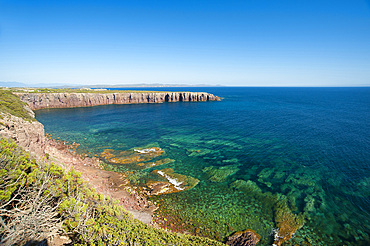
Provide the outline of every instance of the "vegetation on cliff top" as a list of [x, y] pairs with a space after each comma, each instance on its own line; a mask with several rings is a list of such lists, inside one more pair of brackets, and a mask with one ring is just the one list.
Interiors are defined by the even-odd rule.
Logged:
[[72, 241], [72, 245], [223, 245], [222, 243], [205, 238], [187, 235], [180, 235], [151, 227], [135, 219], [119, 205], [117, 201], [112, 200], [94, 191], [80, 177], [80, 173], [73, 170], [67, 173], [60, 167], [52, 163], [38, 162], [33, 159], [13, 142], [0, 138], [0, 245], [19, 245], [29, 242], [35, 242], [40, 241], [51, 236], [60, 235], [68, 236]]
[[8, 113], [13, 115], [24, 119], [29, 121], [33, 121], [35, 120], [31, 115], [29, 111], [25, 108], [26, 103], [22, 102], [18, 96], [14, 95], [11, 91], [2, 89], [0, 91], [0, 112]]

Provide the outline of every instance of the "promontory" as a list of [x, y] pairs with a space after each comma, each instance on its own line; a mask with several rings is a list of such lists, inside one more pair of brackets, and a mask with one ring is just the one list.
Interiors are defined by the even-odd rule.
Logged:
[[103, 91], [93, 90], [89, 91], [81, 90], [73, 90], [65, 92], [61, 92], [57, 90], [58, 92], [49, 91], [45, 92], [39, 91], [27, 91], [23, 92], [19, 91], [15, 93], [19, 96], [22, 101], [27, 103], [32, 110], [35, 110], [45, 108], [59, 108], [82, 107], [113, 104], [126, 104], [149, 103], [178, 102], [191, 102], [214, 101], [218, 101], [221, 99], [213, 94], [202, 92], [156, 92], [124, 91]]

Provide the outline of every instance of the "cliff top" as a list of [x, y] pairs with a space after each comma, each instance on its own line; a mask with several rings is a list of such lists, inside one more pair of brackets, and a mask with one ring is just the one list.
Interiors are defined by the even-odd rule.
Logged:
[[[65, 88], [56, 89], [48, 88], [12, 88], [11, 91], [17, 93], [95, 93], [99, 94], [112, 93], [170, 93], [167, 91], [155, 91], [135, 90], [119, 90], [101, 89], [97, 89], [83, 88], [79, 89]], [[176, 93], [174, 92], [169, 92], [172, 93]]]

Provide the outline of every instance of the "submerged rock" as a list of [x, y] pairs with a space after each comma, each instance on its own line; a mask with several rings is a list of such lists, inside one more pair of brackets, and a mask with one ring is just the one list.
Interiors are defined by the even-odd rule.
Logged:
[[190, 149], [188, 150], [189, 154], [187, 155], [192, 156], [203, 156], [212, 152], [212, 150], [208, 149]]
[[164, 153], [164, 152], [161, 148], [157, 147], [153, 147], [149, 148], [134, 148], [133, 151], [138, 153], [148, 155], [148, 156], [155, 157], [160, 155]]
[[223, 182], [227, 179], [226, 178], [234, 174], [238, 171], [239, 171], [239, 168], [233, 165], [229, 166], [225, 166], [218, 168], [212, 166], [204, 168], [203, 171], [204, 172], [205, 172], [208, 177], [210, 181], [215, 182]]
[[151, 171], [152, 173], [157, 175], [166, 180], [167, 181], [157, 181], [151, 180], [147, 181], [146, 185], [150, 190], [148, 195], [159, 195], [173, 193], [190, 189], [197, 185], [199, 182], [199, 180], [190, 176], [175, 173], [173, 169], [169, 168], [164, 169]]
[[150, 190], [149, 195], [159, 195], [173, 193], [179, 191], [173, 187], [170, 182], [152, 181], [153, 180], [146, 182], [147, 187], [151, 189]]
[[260, 187], [254, 182], [250, 180], [247, 181], [243, 180], [237, 180], [230, 184], [231, 189], [232, 188], [236, 188], [234, 189], [242, 190], [245, 192], [255, 194], [262, 194], [262, 191]]
[[274, 170], [269, 168], [266, 168], [264, 169], [257, 175], [258, 177], [258, 181], [263, 184], [270, 188], [272, 185], [272, 183], [268, 181], [265, 180], [271, 180], [270, 176], [273, 174]]
[[299, 229], [303, 226], [304, 222], [304, 216], [301, 214], [293, 214], [291, 210], [288, 207], [286, 198], [278, 201], [275, 205], [274, 212], [275, 221], [278, 228], [275, 232], [274, 237], [274, 245], [279, 246], [286, 241], [290, 240], [296, 232]]
[[317, 178], [312, 175], [305, 173], [295, 173], [290, 175], [286, 178], [285, 183], [289, 183], [290, 182], [295, 185], [298, 186], [316, 187]]
[[175, 160], [168, 158], [164, 158], [166, 159], [161, 159], [154, 162], [140, 163], [137, 164], [137, 166], [144, 168], [144, 169], [153, 167], [157, 166], [171, 163], [175, 161]]
[[116, 154], [114, 150], [110, 149], [106, 149], [101, 153], [100, 157], [111, 163], [118, 164], [131, 164], [141, 162], [146, 162], [151, 160], [163, 154], [164, 152], [161, 148], [157, 147], [151, 147], [149, 148], [136, 148], [129, 150], [120, 152], [119, 154]]
[[262, 179], [266, 179], [270, 177], [274, 171], [273, 169], [269, 168], [264, 168], [257, 176]]
[[259, 234], [258, 235], [255, 231], [248, 229], [244, 231], [240, 231], [236, 232], [227, 238], [226, 245], [239, 246], [254, 246], [259, 242], [261, 238]]

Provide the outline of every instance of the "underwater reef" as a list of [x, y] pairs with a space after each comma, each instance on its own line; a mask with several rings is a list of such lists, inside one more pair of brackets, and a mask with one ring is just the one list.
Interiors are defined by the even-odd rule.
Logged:
[[[148, 120], [142, 119], [135, 121], [136, 114], [130, 118], [126, 113], [125, 106], [100, 107], [85, 109], [51, 110], [52, 115], [62, 112], [70, 119], [85, 111], [98, 112], [105, 117], [89, 124], [85, 127], [83, 122], [77, 130], [68, 131], [71, 125], [65, 124], [64, 133], [52, 130], [53, 138], [80, 143], [76, 151], [90, 157], [94, 156], [104, 163], [104, 169], [119, 173], [114, 186], [117, 192], [128, 192], [133, 197], [144, 195], [148, 202], [152, 202], [158, 209], [153, 213], [152, 222], [158, 227], [171, 231], [211, 238], [226, 243], [231, 234], [235, 236], [235, 242], [248, 241], [250, 236], [239, 234], [249, 228], [261, 236], [258, 245], [360, 245], [369, 245], [369, 219], [357, 210], [353, 203], [360, 204], [369, 193], [369, 178], [361, 177], [354, 183], [348, 183], [347, 172], [334, 177], [335, 171], [330, 169], [330, 159], [326, 160], [324, 155], [316, 159], [301, 149], [265, 135], [254, 134], [252, 130], [246, 131], [244, 137], [239, 132], [206, 131], [201, 117], [187, 118], [188, 125], [169, 124], [176, 122], [183, 122], [180, 112], [187, 112], [184, 108], [189, 107], [189, 116], [200, 106], [202, 110], [211, 106], [218, 112], [218, 103], [200, 104], [186, 103], [184, 107], [180, 104], [148, 105], [131, 105], [127, 107], [133, 112], [138, 108], [141, 114], [149, 115]], [[123, 116], [116, 126], [107, 117], [106, 107], [117, 113], [118, 107]], [[158, 120], [150, 112], [154, 107], [159, 110]], [[11, 125], [5, 122], [4, 130], [15, 132]], [[231, 119], [228, 130], [233, 129], [235, 119]], [[216, 126], [214, 118], [209, 124], [211, 130]], [[49, 110], [41, 110], [39, 115], [48, 114]], [[170, 110], [170, 121], [164, 117]], [[342, 164], [339, 159], [337, 166]], [[227, 125], [224, 120], [221, 125]], [[118, 126], [119, 130], [113, 128]]]
[[[139, 175], [139, 170], [152, 168], [168, 164], [175, 162], [175, 160], [161, 157], [166, 153], [161, 148], [150, 145], [143, 147], [137, 147], [124, 151], [116, 151], [112, 149], [106, 149], [99, 155], [103, 160], [111, 164], [115, 165], [118, 170], [120, 165], [125, 165], [126, 167], [130, 166], [132, 169], [126, 173], [125, 177], [129, 177], [136, 173]], [[138, 192], [149, 196], [158, 195], [163, 195], [187, 190], [192, 188], [198, 184], [199, 180], [190, 176], [175, 173], [173, 169], [169, 168], [165, 168], [160, 170], [152, 170], [150, 173], [152, 178], [147, 178], [145, 183], [139, 184], [140, 180], [140, 176], [135, 180], [131, 179], [133, 185], [137, 188]]]

